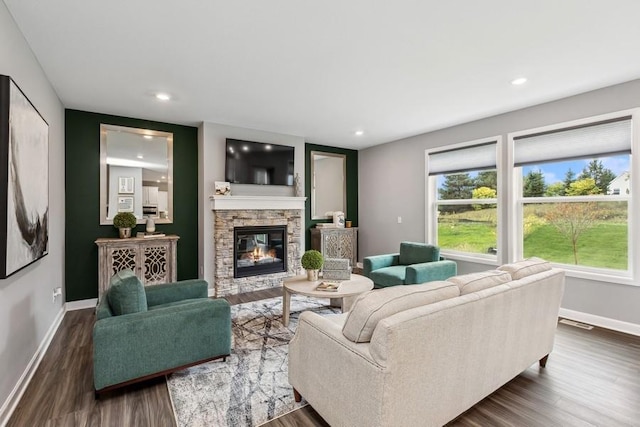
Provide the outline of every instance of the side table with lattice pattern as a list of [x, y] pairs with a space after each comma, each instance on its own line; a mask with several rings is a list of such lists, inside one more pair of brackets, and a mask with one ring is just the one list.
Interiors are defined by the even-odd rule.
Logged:
[[175, 282], [177, 278], [177, 242], [180, 236], [172, 235], [167, 236], [148, 238], [130, 238], [126, 239], [112, 238], [99, 238], [95, 242], [98, 247], [98, 287], [99, 299], [108, 288], [110, 279], [118, 270], [131, 269], [140, 279], [145, 286], [162, 283]]

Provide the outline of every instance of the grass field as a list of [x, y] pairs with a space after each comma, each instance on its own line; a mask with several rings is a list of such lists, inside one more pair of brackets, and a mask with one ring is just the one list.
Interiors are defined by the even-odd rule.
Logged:
[[[616, 206], [607, 205], [606, 215], [600, 220], [596, 221], [592, 227], [581, 234], [578, 241], [578, 265], [627, 270], [628, 230], [626, 219], [626, 207], [623, 212]], [[476, 253], [488, 253], [489, 248], [497, 247], [495, 218], [496, 212], [495, 208], [451, 214], [441, 214], [438, 229], [438, 243], [441, 248]], [[554, 205], [534, 205], [525, 207], [525, 217], [530, 225], [524, 239], [524, 257], [536, 256], [555, 262], [574, 265], [574, 255], [569, 238], [561, 233], [551, 224], [544, 221], [544, 214], [548, 209], [552, 209]]]

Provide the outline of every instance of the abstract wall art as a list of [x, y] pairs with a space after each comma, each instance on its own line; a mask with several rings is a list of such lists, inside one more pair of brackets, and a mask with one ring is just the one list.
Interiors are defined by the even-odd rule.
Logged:
[[48, 172], [48, 124], [22, 91], [10, 77], [0, 75], [0, 280], [7, 277], [48, 254], [49, 195]]

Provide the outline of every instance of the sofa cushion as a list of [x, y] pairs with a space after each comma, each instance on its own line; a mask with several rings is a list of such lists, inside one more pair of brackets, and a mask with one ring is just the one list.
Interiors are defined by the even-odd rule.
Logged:
[[140, 281], [131, 270], [122, 270], [114, 275], [111, 279], [110, 283], [110, 287], [107, 294], [108, 301], [112, 312], [116, 316], [120, 315], [147, 311], [147, 301], [144, 287]]
[[406, 275], [406, 266], [402, 265], [386, 267], [375, 270], [370, 273], [370, 279], [378, 286], [383, 287], [400, 285], [404, 284]]
[[439, 260], [439, 248], [435, 246], [423, 243], [407, 242], [400, 242], [399, 263], [402, 265], [408, 265], [435, 261]]
[[448, 278], [447, 281], [454, 283], [459, 287], [461, 296], [474, 292], [489, 288], [511, 281], [512, 279], [511, 275], [506, 271], [494, 270], [480, 272], [456, 276]]
[[551, 263], [543, 259], [535, 257], [529, 258], [515, 263], [503, 265], [497, 269], [508, 272], [515, 281], [525, 277], [552, 269]]
[[356, 300], [349, 312], [342, 330], [344, 336], [353, 342], [369, 342], [378, 322], [396, 313], [416, 307], [459, 296], [459, 288], [448, 281], [436, 281], [423, 284], [391, 287], [383, 289], [370, 291], [360, 295]]

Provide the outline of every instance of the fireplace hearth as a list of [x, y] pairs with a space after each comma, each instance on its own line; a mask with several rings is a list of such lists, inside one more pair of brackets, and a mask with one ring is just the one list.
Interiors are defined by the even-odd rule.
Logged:
[[234, 227], [234, 254], [233, 258], [234, 264], [233, 273], [235, 278], [254, 276], [283, 272], [287, 272], [287, 225], [275, 226], [258, 226]]

